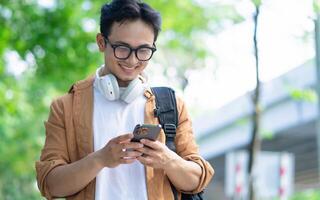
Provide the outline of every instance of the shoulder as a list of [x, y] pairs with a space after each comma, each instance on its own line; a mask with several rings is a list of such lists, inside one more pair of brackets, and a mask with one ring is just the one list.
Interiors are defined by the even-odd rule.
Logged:
[[[177, 93], [173, 88], [169, 87], [152, 87], [151, 86], [150, 91], [154, 96], [155, 94], [155, 90], [158, 90], [157, 94], [158, 93], [162, 93], [157, 97], [159, 98], [166, 99], [172, 97], [171, 95], [174, 94], [175, 97], [174, 97], [177, 110], [178, 110], [178, 114], [180, 117], [181, 113], [187, 112], [186, 109], [185, 103], [181, 95], [177, 94]], [[168, 93], [169, 90], [170, 96]]]
[[87, 78], [83, 80], [77, 81], [76, 83], [72, 84], [72, 85], [69, 90], [68, 93], [73, 93], [78, 91], [85, 90], [92, 87], [93, 85], [94, 79], [94, 75], [92, 75]]
[[180, 116], [182, 113], [187, 113], [187, 108], [185, 102], [182, 97], [176, 94], [176, 97], [177, 109]]
[[56, 98], [52, 101], [51, 107], [56, 108], [65, 109], [68, 107], [72, 107], [73, 100], [75, 93], [87, 90], [91, 88], [92, 88], [93, 83], [94, 79], [94, 76], [91, 76], [83, 80], [77, 81], [76, 83], [72, 84], [68, 92], [68, 93], [63, 94], [63, 95]]
[[53, 100], [51, 106], [51, 108], [63, 108], [67, 106], [67, 105], [71, 105], [73, 100], [73, 94], [71, 93], [67, 93], [54, 99]]

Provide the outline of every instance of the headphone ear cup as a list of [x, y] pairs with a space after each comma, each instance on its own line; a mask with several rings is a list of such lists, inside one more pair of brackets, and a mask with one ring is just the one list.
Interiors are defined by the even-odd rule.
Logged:
[[108, 74], [99, 80], [101, 85], [101, 88], [107, 99], [111, 100], [111, 101], [119, 99], [120, 93], [120, 92], [117, 80], [114, 75], [110, 74]]

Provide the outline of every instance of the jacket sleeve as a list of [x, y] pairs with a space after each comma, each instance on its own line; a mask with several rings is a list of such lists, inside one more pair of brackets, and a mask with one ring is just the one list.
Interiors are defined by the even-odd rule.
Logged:
[[183, 101], [179, 98], [177, 98], [178, 115], [178, 119], [179, 123], [176, 131], [176, 135], [175, 142], [176, 146], [177, 154], [181, 156], [183, 159], [195, 162], [201, 167], [202, 171], [199, 184], [196, 189], [192, 191], [184, 193], [198, 193], [204, 189], [208, 185], [214, 174], [214, 171], [209, 162], [205, 160], [199, 155], [199, 151], [193, 133], [191, 120], [185, 105]]
[[67, 150], [66, 137], [66, 133], [64, 120], [64, 116], [63, 105], [61, 99], [56, 99], [58, 100], [53, 101], [50, 107], [50, 111], [48, 119], [44, 124], [45, 124], [46, 135], [45, 144], [43, 148], [41, 153], [40, 160], [36, 162], [36, 167], [37, 181], [40, 192], [44, 196], [48, 199], [53, 199], [49, 192], [46, 180], [48, 173], [57, 166], [64, 165], [70, 162]]

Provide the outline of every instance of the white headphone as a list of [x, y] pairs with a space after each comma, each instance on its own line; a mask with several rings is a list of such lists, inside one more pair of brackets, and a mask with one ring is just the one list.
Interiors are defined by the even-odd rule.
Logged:
[[98, 89], [104, 97], [105, 96], [108, 100], [112, 101], [120, 99], [126, 102], [126, 103], [130, 103], [134, 100], [140, 95], [142, 95], [145, 89], [145, 84], [143, 84], [144, 80], [141, 76], [139, 76], [130, 82], [130, 83], [122, 94], [120, 94], [120, 90], [116, 77], [112, 74], [108, 74], [104, 76], [100, 76], [100, 72], [104, 66], [100, 66], [96, 71], [96, 77], [94, 83], [94, 87]]

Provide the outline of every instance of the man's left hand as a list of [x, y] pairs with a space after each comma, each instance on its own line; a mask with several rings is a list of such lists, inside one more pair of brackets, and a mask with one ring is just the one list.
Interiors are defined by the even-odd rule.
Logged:
[[144, 154], [143, 155], [137, 158], [141, 163], [148, 166], [153, 168], [157, 168], [166, 169], [170, 164], [176, 160], [178, 160], [182, 158], [176, 154], [176, 153], [172, 151], [164, 144], [158, 141], [153, 141], [145, 139], [142, 139], [140, 142], [145, 146], [140, 150], [139, 151]]

